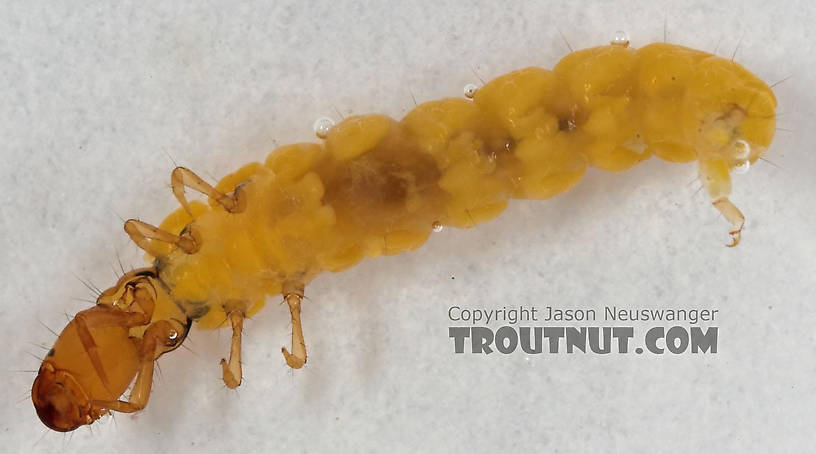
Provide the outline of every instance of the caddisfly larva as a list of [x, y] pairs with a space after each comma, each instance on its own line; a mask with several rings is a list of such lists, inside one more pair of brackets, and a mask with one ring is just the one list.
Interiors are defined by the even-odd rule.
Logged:
[[[764, 153], [774, 136], [776, 99], [770, 87], [733, 61], [676, 45], [657, 43], [636, 50], [628, 47], [628, 38], [621, 34], [609, 45], [569, 53], [551, 71], [533, 67], [509, 73], [478, 87], [466, 86], [465, 97], [422, 103], [399, 121], [380, 115], [354, 116], [336, 124], [321, 119], [314, 126], [322, 142], [287, 145], [272, 152], [263, 163], [250, 163], [212, 186], [184, 167], [175, 168], [171, 175], [172, 191], [182, 207], [156, 226], [135, 219], [125, 222], [125, 231], [136, 244], [155, 258], [151, 266], [128, 273], [99, 297], [95, 307], [76, 313], [45, 358], [32, 388], [32, 401], [41, 420], [53, 430], [68, 431], [92, 422], [111, 411], [132, 412], [145, 408], [149, 397], [155, 359], [181, 345], [194, 321], [202, 328], [216, 328], [228, 321], [233, 334], [229, 358], [221, 360], [222, 378], [230, 389], [241, 385], [241, 336], [244, 319], [260, 310], [268, 296], [281, 295], [291, 311], [292, 351], [281, 348], [287, 365], [300, 369], [307, 359], [300, 314], [305, 286], [323, 271], [340, 272], [365, 258], [406, 252], [421, 246], [431, 233], [445, 226], [467, 228], [500, 215], [511, 198], [547, 199], [571, 188], [581, 179], [588, 165], [611, 171], [623, 171], [654, 155], [671, 162], [698, 162], [700, 177], [716, 208], [733, 226], [731, 247], [739, 242], [744, 216], [729, 200], [731, 171], [744, 171]], [[209, 203], [188, 202], [186, 188], [205, 194]], [[128, 400], [119, 398], [133, 382]]]

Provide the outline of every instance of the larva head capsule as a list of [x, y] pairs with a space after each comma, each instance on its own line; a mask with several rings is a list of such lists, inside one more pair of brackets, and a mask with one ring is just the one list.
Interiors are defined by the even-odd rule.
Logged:
[[[157, 269], [145, 268], [126, 273], [117, 284], [100, 295], [95, 306], [77, 313], [59, 335], [53, 347], [44, 359], [32, 387], [31, 398], [40, 420], [48, 427], [56, 431], [66, 432], [92, 423], [111, 410], [132, 412], [144, 408], [149, 396], [154, 362], [158, 357], [179, 347], [186, 337], [192, 322], [171, 299], [157, 277]], [[126, 401], [119, 399], [130, 385], [130, 398]]]
[[101, 416], [104, 412], [94, 411], [86, 394], [69, 372], [55, 369], [54, 365], [46, 361], [41, 367], [32, 387], [32, 400], [39, 418], [48, 427], [53, 430], [63, 432], [71, 431], [83, 425], [90, 424]]

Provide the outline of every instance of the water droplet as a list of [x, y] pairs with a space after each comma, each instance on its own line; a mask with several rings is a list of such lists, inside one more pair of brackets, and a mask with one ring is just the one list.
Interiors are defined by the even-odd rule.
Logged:
[[464, 88], [464, 96], [467, 98], [472, 99], [475, 95], [475, 94], [478, 89], [478, 87], [474, 84], [467, 84]]
[[326, 117], [319, 117], [314, 123], [313, 128], [315, 133], [318, 138], [325, 139], [328, 135], [330, 130], [336, 123], [330, 118]]
[[750, 144], [746, 141], [741, 139], [735, 141], [734, 145], [736, 152], [735, 157], [739, 160], [746, 160], [750, 157], [751, 149]]
[[444, 228], [444, 227], [439, 221], [435, 221], [432, 225], [433, 231], [436, 232], [441, 232]]
[[747, 173], [750, 169], [750, 165], [751, 165], [749, 160], [745, 159], [746, 160], [738, 161], [738, 162], [736, 166], [734, 167], [733, 171], [738, 174], [743, 174]]
[[624, 31], [616, 31], [611, 42], [612, 45], [628, 47], [630, 42], [628, 34]]

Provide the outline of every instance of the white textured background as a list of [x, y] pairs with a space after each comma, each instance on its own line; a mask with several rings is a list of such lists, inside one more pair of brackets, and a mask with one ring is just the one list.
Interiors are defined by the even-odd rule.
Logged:
[[[816, 7], [810, 2], [721, 1], [711, 2], [395, 2], [377, 5], [351, 1], [197, 2], [3, 2], [0, 6], [0, 280], [1, 397], [0, 450], [23, 452], [158, 452], [479, 451], [538, 448], [537, 452], [787, 452], [812, 449], [816, 365], [814, 260], [816, 256], [814, 91]], [[167, 185], [173, 160], [215, 179], [251, 160], [262, 160], [274, 145], [313, 139], [312, 123], [318, 116], [373, 112], [402, 116], [417, 101], [460, 95], [463, 85], [488, 78], [528, 65], [551, 67], [566, 51], [559, 29], [575, 49], [606, 43], [617, 29], [628, 31], [635, 47], [663, 39], [665, 18], [669, 41], [730, 56], [742, 37], [737, 59], [769, 83], [793, 76], [777, 87], [783, 128], [768, 156], [779, 168], [763, 163], [736, 179], [733, 199], [749, 218], [742, 245], [733, 250], [725, 248], [727, 225], [697, 190], [695, 166], [650, 161], [622, 175], [591, 171], [577, 189], [547, 202], [514, 202], [500, 219], [468, 231], [444, 230], [418, 252], [366, 262], [344, 273], [322, 276], [309, 287], [304, 319], [310, 363], [295, 374], [286, 369], [278, 349], [289, 342], [288, 313], [274, 302], [245, 327], [245, 384], [235, 393], [222, 387], [218, 361], [228, 350], [229, 331], [191, 333], [188, 347], [163, 357], [149, 406], [135, 417], [120, 414], [66, 436], [45, 431], [26, 397], [41, 355], [54, 338], [39, 322], [59, 330], [92, 296], [76, 276], [104, 288], [114, 283], [117, 252], [127, 266], [143, 266], [141, 255], [122, 232], [120, 216], [157, 222], [177, 206]], [[454, 356], [445, 312], [450, 304], [490, 308], [510, 304], [585, 308], [616, 304], [635, 307], [715, 307], [720, 309], [720, 352], [715, 355], [564, 355]]]

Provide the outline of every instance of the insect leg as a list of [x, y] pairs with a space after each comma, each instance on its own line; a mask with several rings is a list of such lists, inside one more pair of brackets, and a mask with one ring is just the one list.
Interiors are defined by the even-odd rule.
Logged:
[[161, 320], [149, 326], [142, 338], [139, 353], [139, 369], [128, 400], [93, 400], [90, 404], [97, 410], [111, 410], [128, 413], [139, 411], [147, 405], [152, 385], [154, 361], [166, 351], [173, 350], [184, 337], [181, 333], [185, 330], [182, 324], [174, 320]]
[[699, 170], [700, 180], [707, 189], [713, 201], [714, 206], [733, 227], [730, 233], [732, 240], [728, 247], [734, 247], [738, 245], [740, 241], [745, 218], [738, 208], [727, 198], [731, 191], [731, 185], [730, 168], [728, 162], [722, 156], [707, 156], [702, 158], [701, 157]]
[[96, 344], [90, 331], [91, 328], [97, 328], [107, 326], [119, 326], [128, 328], [149, 323], [151, 314], [140, 312], [128, 312], [102, 305], [98, 305], [92, 308], [77, 313], [74, 320], [76, 326], [79, 339], [103, 385], [109, 389], [109, 382]]
[[171, 185], [174, 195], [185, 210], [191, 215], [193, 215], [185, 195], [185, 186], [202, 193], [215, 200], [220, 204], [228, 211], [234, 213], [242, 211], [245, 207], [245, 201], [239, 196], [241, 192], [237, 189], [231, 194], [224, 194], [205, 181], [189, 169], [182, 167], [176, 167], [171, 174]]
[[307, 357], [301, 322], [301, 303], [304, 293], [304, 284], [287, 282], [283, 287], [283, 291], [284, 299], [289, 307], [292, 325], [292, 354], [284, 346], [281, 350], [288, 366], [294, 369], [299, 369], [306, 363]]
[[188, 254], [192, 254], [198, 250], [199, 244], [190, 232], [185, 232], [180, 235], [175, 235], [138, 220], [131, 219], [125, 222], [124, 228], [126, 232], [135, 243], [143, 250], [156, 257], [164, 255], [164, 253], [154, 248], [149, 240], [156, 240], [175, 245]]
[[744, 226], [745, 218], [739, 209], [726, 197], [721, 197], [713, 202], [714, 207], [723, 215], [723, 217], [733, 225], [733, 229], [729, 232], [732, 238], [732, 243], [726, 246], [730, 247], [734, 247], [739, 244], [741, 237], [741, 232]]
[[242, 378], [241, 353], [241, 345], [243, 321], [245, 317], [245, 311], [241, 308], [229, 304], [225, 307], [228, 309], [228, 317], [233, 331], [232, 336], [229, 360], [221, 359], [220, 363], [222, 367], [222, 377], [227, 387], [232, 389], [236, 388], [241, 384]]
[[134, 300], [137, 300], [142, 308], [145, 312], [152, 311], [152, 305], [155, 298], [155, 290], [146, 275], [151, 275], [155, 276], [156, 272], [154, 268], [148, 268], [147, 267], [133, 270], [124, 274], [115, 285], [102, 292], [97, 299], [96, 303], [113, 307], [117, 301], [122, 299], [126, 293], [131, 292]]

